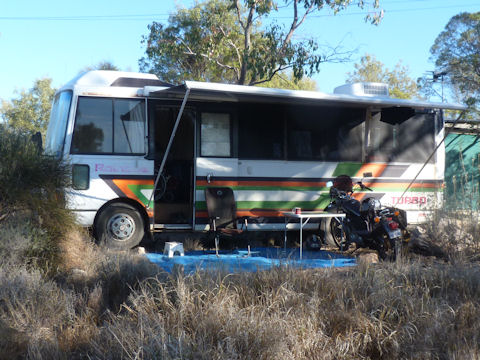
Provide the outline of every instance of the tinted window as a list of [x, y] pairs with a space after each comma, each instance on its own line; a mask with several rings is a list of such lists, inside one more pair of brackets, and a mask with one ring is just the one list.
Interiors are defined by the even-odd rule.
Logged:
[[241, 109], [239, 113], [239, 158], [250, 159], [284, 159], [284, 129], [285, 117], [280, 106], [264, 106], [245, 104]]
[[134, 154], [145, 153], [145, 109], [143, 101], [133, 100], [114, 100], [114, 153]]
[[79, 98], [71, 149], [71, 153], [106, 154], [145, 154], [145, 117], [144, 102], [140, 100], [110, 99], [102, 98], [91, 98], [86, 97]]
[[72, 96], [72, 91], [65, 91], [56, 95], [52, 108], [46, 139], [46, 152], [60, 157], [63, 151], [63, 148], [65, 137]]
[[72, 153], [112, 153], [113, 136], [112, 135], [112, 100], [108, 99], [86, 98], [79, 98], [72, 144]]
[[400, 123], [394, 124], [384, 114], [378, 113], [373, 118], [370, 125], [369, 144], [367, 149], [369, 161], [375, 161], [388, 162], [392, 161], [422, 163], [426, 161], [435, 148], [434, 132], [435, 124], [435, 118], [434, 114], [417, 114]]
[[287, 134], [288, 143], [287, 151], [289, 160], [312, 160], [335, 161], [361, 161], [362, 151], [362, 134], [365, 111], [361, 109], [352, 109], [324, 107], [292, 107], [288, 107]]

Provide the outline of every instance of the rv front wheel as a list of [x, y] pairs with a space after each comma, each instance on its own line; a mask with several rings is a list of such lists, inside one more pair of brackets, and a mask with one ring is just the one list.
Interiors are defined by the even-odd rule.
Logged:
[[141, 214], [133, 207], [127, 204], [111, 204], [101, 211], [95, 224], [95, 234], [98, 242], [103, 245], [111, 249], [120, 250], [128, 250], [139, 244], [143, 238], [145, 233], [145, 225]]

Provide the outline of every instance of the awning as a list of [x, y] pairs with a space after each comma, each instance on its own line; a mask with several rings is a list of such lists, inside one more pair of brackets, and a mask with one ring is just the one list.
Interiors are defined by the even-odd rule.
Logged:
[[328, 94], [320, 92], [266, 88], [253, 86], [237, 85], [191, 81], [187, 81], [182, 85], [160, 89], [153, 87], [144, 87], [144, 95], [153, 98], [174, 98], [183, 99], [186, 91], [190, 89], [189, 101], [210, 101], [233, 102], [254, 102], [288, 104], [296, 104], [332, 106], [365, 107], [383, 108], [390, 107], [405, 107], [417, 109], [438, 109], [465, 110], [466, 106], [459, 104], [431, 102], [411, 100], [397, 99], [386, 97], [355, 96], [340, 94]]

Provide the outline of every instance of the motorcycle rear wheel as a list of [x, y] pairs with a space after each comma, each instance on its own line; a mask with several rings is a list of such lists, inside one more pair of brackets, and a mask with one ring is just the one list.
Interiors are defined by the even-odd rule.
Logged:
[[384, 250], [384, 254], [383, 255], [385, 260], [395, 261], [400, 258], [402, 249], [402, 238], [398, 237], [399, 238], [390, 239], [386, 239], [383, 246]]
[[403, 250], [403, 239], [400, 237], [394, 239], [391, 241], [394, 241], [394, 259], [392, 260], [398, 260], [402, 256]]

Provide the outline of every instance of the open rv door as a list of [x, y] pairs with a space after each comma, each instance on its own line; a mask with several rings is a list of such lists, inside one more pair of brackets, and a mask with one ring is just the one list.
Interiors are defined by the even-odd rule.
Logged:
[[195, 112], [186, 107], [189, 95], [188, 88], [185, 92], [180, 106], [175, 102], [170, 102], [158, 99], [149, 98], [149, 144], [150, 150], [149, 157], [154, 160], [154, 188], [149, 197], [148, 207], [153, 209], [154, 230], [165, 229], [179, 230], [193, 228], [193, 201], [195, 141]]

